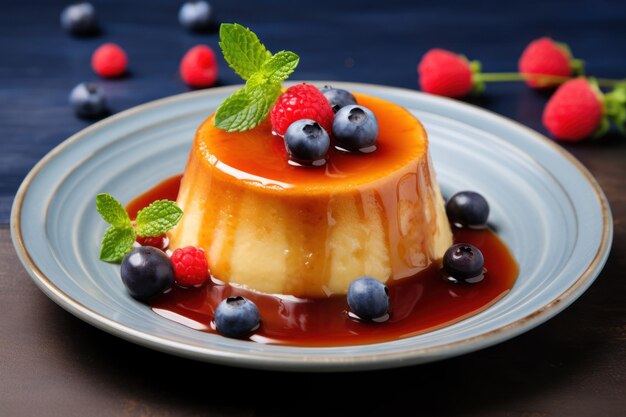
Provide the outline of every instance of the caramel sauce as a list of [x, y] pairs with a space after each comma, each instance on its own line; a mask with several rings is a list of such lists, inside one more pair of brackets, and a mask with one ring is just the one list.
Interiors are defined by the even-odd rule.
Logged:
[[[364, 322], [350, 317], [345, 296], [306, 299], [257, 293], [226, 284], [210, 283], [199, 288], [184, 288], [174, 285], [171, 290], [151, 300], [150, 305], [155, 313], [194, 329], [216, 334], [212, 323], [214, 311], [219, 302], [226, 297], [239, 295], [249, 298], [258, 306], [262, 320], [261, 327], [248, 338], [254, 342], [295, 346], [341, 346], [365, 344], [396, 340], [426, 332], [449, 325], [481, 312], [505, 296], [512, 287], [518, 274], [518, 266], [505, 244], [490, 230], [453, 229], [454, 241], [474, 244], [484, 253], [486, 273], [483, 281], [473, 284], [456, 284], [445, 281], [437, 264], [433, 264], [413, 277], [389, 281], [390, 310], [389, 319], [383, 323]], [[177, 176], [167, 180], [131, 202], [127, 207], [132, 217], [144, 206], [157, 199], [176, 199], [181, 177]]]
[[182, 177], [182, 175], [176, 175], [165, 180], [146, 192], [134, 198], [126, 207], [126, 209], [131, 219], [135, 219], [137, 215], [138, 211], [155, 201], [164, 199], [172, 201], [176, 201], [178, 194]]

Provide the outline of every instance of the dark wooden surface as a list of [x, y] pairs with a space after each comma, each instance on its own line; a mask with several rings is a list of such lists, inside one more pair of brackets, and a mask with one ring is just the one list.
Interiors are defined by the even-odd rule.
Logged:
[[[90, 123], [74, 118], [66, 102], [69, 89], [78, 82], [95, 79], [88, 65], [90, 53], [96, 45], [109, 40], [122, 44], [130, 54], [131, 77], [103, 82], [114, 111], [187, 90], [177, 77], [178, 60], [187, 48], [201, 42], [216, 47], [216, 35], [189, 35], [177, 26], [178, 1], [94, 1], [105, 29], [99, 37], [79, 40], [66, 36], [57, 25], [63, 1], [0, 1], [0, 338], [0, 416], [169, 416], [382, 415], [547, 416], [626, 416], [626, 193], [626, 139], [613, 134], [603, 140], [566, 147], [594, 173], [610, 200], [615, 222], [615, 238], [609, 262], [595, 284], [571, 307], [539, 328], [495, 347], [437, 363], [383, 372], [323, 375], [283, 374], [226, 368], [177, 358], [136, 346], [91, 327], [58, 307], [34, 286], [16, 258], [7, 226], [12, 198], [25, 174], [48, 150]], [[519, 53], [529, 40], [545, 34], [570, 43], [576, 55], [587, 60], [589, 73], [603, 77], [626, 77], [626, 3], [615, 1], [544, 2], [440, 2], [352, 1], [307, 2], [295, 8], [293, 2], [213, 1], [221, 21], [238, 21], [254, 28], [271, 48], [296, 50], [302, 58], [296, 78], [345, 80], [416, 88], [415, 64], [429, 47], [444, 46], [482, 61], [487, 71], [514, 71]], [[513, 83], [488, 87], [488, 93], [473, 102], [542, 131], [540, 115], [547, 96]], [[232, 84], [239, 80], [221, 63], [220, 84]]]

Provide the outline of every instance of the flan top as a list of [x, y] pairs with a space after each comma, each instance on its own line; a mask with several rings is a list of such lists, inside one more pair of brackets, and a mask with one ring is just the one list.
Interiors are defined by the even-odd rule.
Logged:
[[427, 136], [420, 122], [405, 109], [401, 107], [371, 96], [355, 93], [359, 104], [371, 109], [385, 109], [376, 113], [379, 125], [379, 133], [376, 144], [377, 150], [369, 154], [345, 152], [331, 147], [325, 167], [305, 168], [290, 165], [282, 137], [273, 134], [269, 118], [255, 129], [242, 132], [226, 132], [215, 127], [213, 115], [198, 128], [195, 149], [202, 154], [201, 160], [214, 166], [214, 176], [221, 172], [235, 181], [270, 192], [279, 192], [283, 194], [332, 194], [375, 182], [417, 160], [421, 160], [427, 150]]

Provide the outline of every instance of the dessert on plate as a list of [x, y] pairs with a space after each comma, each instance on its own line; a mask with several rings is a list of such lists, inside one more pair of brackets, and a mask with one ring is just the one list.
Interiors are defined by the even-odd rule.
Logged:
[[478, 192], [460, 191], [444, 203], [429, 153], [429, 140], [422, 124], [405, 108], [377, 97], [333, 87], [299, 83], [285, 89], [282, 84], [294, 70], [300, 58], [292, 52], [269, 53], [250, 30], [236, 24], [224, 24], [220, 29], [221, 47], [227, 62], [247, 83], [229, 96], [197, 129], [182, 179], [172, 177], [132, 202], [127, 211], [110, 194], [98, 194], [96, 204], [103, 218], [111, 225], [102, 240], [101, 260], [121, 263], [120, 276], [132, 297], [147, 302], [155, 313], [197, 330], [260, 342], [304, 346], [338, 346], [386, 341], [407, 337], [458, 321], [491, 305], [510, 290], [518, 269], [506, 247], [487, 227], [489, 204]]

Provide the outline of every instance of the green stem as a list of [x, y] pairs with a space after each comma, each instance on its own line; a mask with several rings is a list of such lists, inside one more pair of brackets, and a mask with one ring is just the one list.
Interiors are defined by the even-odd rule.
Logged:
[[[554, 76], [555, 75], [534, 74], [526, 74], [514, 72], [510, 72], [506, 73], [478, 73], [473, 75], [476, 82], [505, 82], [524, 81], [530, 79], [545, 83], [556, 83], [560, 84], [574, 77]], [[626, 82], [626, 80], [619, 80], [595, 78], [599, 86], [604, 87], [613, 87], [621, 83]]]
[[626, 79], [618, 80], [611, 79], [595, 78], [599, 86], [604, 87], [614, 87], [618, 85], [626, 82]]
[[524, 79], [521, 73], [511, 72], [509, 73], [482, 73], [474, 74], [474, 76], [477, 81], [488, 82], [502, 82], [521, 81], [525, 80]]

